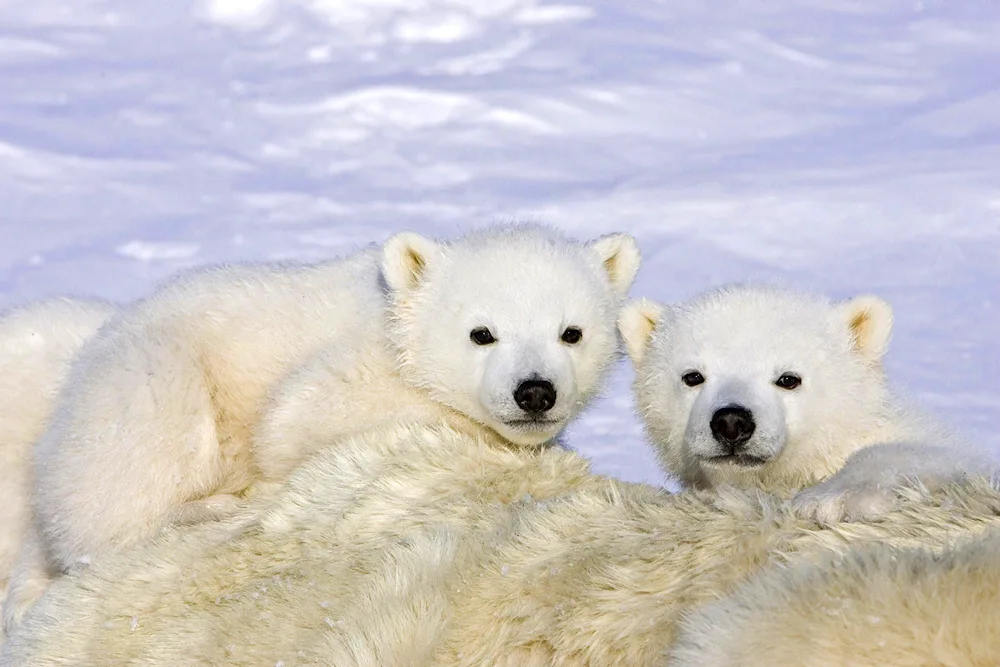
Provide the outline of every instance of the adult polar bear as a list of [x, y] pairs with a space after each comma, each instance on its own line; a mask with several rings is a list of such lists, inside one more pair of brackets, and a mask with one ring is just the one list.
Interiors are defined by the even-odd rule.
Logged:
[[866, 295], [837, 304], [819, 296], [772, 287], [736, 285], [710, 291], [673, 307], [642, 299], [624, 307], [619, 327], [636, 370], [634, 392], [638, 408], [663, 469], [690, 487], [709, 488], [730, 485], [788, 492], [825, 480], [795, 497], [796, 507], [823, 520], [873, 517], [892, 508], [895, 489], [915, 478], [930, 486], [958, 481], [968, 474], [989, 474], [1000, 465], [990, 451], [960, 440], [923, 415], [898, 403], [889, 393], [882, 364], [892, 328], [892, 310], [883, 300]]
[[52, 298], [9, 310], [0, 319], [0, 605], [6, 591], [8, 578], [28, 524], [31, 446], [41, 434], [66, 377], [72, 360], [80, 348], [113, 314], [115, 306], [101, 301], [64, 298]]
[[9, 641], [1, 667], [212, 665], [347, 665], [587, 667], [663, 665], [680, 619], [694, 605], [720, 597], [770, 562], [808, 562], [853, 545], [882, 542], [940, 550], [957, 537], [1000, 526], [1000, 492], [981, 482], [946, 488], [925, 499], [910, 491], [897, 509], [875, 524], [836, 524], [828, 529], [793, 515], [777, 500], [753, 491], [678, 494], [592, 475], [583, 457], [560, 449], [503, 448], [449, 428], [402, 425], [367, 433], [326, 449], [301, 467], [271, 504], [236, 519], [173, 531], [155, 543], [106, 558], [79, 573], [58, 579]]
[[[617, 352], [616, 315], [641, 261], [633, 238], [620, 233], [579, 244], [540, 226], [505, 226], [443, 244], [407, 232], [344, 259], [309, 266], [257, 265], [218, 268], [178, 278], [114, 318], [81, 352], [70, 380], [75, 390], [65, 394], [36, 450], [35, 521], [13, 575], [4, 616], [9, 629], [44, 589], [51, 576], [76, 564], [154, 536], [166, 524], [217, 518], [235, 510], [237, 497], [260, 479], [276, 483], [315, 446], [385, 420], [445, 418], [457, 428], [518, 445], [538, 445], [555, 437], [596, 391]], [[265, 408], [276, 414], [251, 448], [251, 436]], [[266, 400], [269, 388], [304, 362], [306, 366], [275, 392], [273, 407]]]

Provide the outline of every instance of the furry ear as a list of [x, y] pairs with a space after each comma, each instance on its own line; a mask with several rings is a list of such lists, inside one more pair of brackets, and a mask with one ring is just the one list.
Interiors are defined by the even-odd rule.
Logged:
[[892, 328], [893, 316], [891, 305], [879, 298], [869, 295], [862, 295], [841, 303], [838, 307], [841, 319], [848, 327], [853, 339], [856, 350], [866, 359], [873, 362], [880, 361], [887, 350]]
[[618, 328], [633, 364], [637, 366], [644, 357], [654, 329], [661, 320], [664, 313], [664, 307], [650, 299], [641, 298], [628, 303], [621, 311], [618, 321]]
[[624, 295], [632, 284], [641, 263], [641, 254], [635, 240], [631, 235], [624, 233], [617, 233], [600, 237], [587, 243], [588, 249], [593, 252], [607, 273], [612, 284], [616, 291]]
[[386, 282], [392, 291], [405, 293], [418, 286], [429, 262], [434, 260], [440, 253], [440, 244], [413, 232], [401, 232], [390, 237], [383, 245], [381, 267]]

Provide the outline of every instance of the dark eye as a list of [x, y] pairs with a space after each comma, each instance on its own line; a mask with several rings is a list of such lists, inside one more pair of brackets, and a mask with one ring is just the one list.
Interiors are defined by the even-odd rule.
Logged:
[[802, 378], [793, 373], [783, 373], [775, 382], [774, 384], [782, 389], [793, 390], [800, 386], [802, 382]]
[[690, 371], [683, 374], [681, 379], [687, 386], [692, 387], [697, 386], [705, 382], [704, 376], [699, 371]]
[[496, 340], [488, 328], [484, 327], [479, 327], [472, 330], [470, 334], [471, 340], [476, 344], [482, 346], [494, 343]]
[[561, 336], [561, 340], [565, 343], [572, 345], [579, 343], [581, 341], [583, 334], [582, 330], [577, 327], [567, 327]]

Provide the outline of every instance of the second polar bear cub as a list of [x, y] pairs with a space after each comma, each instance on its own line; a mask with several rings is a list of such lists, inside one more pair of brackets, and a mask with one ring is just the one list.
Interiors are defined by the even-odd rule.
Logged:
[[153, 537], [167, 523], [199, 521], [226, 514], [261, 481], [278, 483], [314, 448], [335, 438], [391, 420], [449, 419], [456, 427], [511, 444], [533, 446], [552, 440], [595, 394], [618, 352], [617, 315], [641, 261], [634, 239], [618, 233], [580, 244], [542, 226], [506, 225], [444, 243], [406, 232], [347, 258], [310, 266], [252, 265], [199, 271], [171, 282], [112, 320], [81, 352], [51, 424], [36, 446], [35, 524], [12, 580], [4, 622], [13, 626], [52, 576], [92, 557]]
[[926, 417], [901, 405], [890, 395], [882, 363], [892, 328], [892, 308], [874, 296], [862, 296], [836, 304], [815, 295], [772, 287], [740, 285], [714, 290], [675, 306], [664, 306], [642, 299], [625, 307], [619, 326], [636, 370], [634, 391], [639, 410], [663, 468], [688, 486], [710, 488], [725, 484], [762, 487], [773, 490], [796, 490], [842, 472], [796, 500], [823, 519], [879, 512], [885, 508], [891, 488], [911, 476], [929, 484], [952, 479], [968, 472], [990, 472], [990, 456], [975, 450]]

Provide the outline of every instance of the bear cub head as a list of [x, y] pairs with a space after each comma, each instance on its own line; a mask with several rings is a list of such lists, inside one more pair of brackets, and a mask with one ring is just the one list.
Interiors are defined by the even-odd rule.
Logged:
[[452, 242], [435, 241], [413, 233], [399, 233], [383, 245], [382, 272], [389, 295], [389, 336], [397, 356], [402, 379], [429, 392], [433, 399], [488, 427], [517, 445], [538, 445], [553, 439], [598, 391], [618, 352], [617, 316], [640, 263], [640, 254], [632, 236], [616, 233], [581, 244], [544, 227], [515, 225], [483, 230]]
[[623, 310], [619, 326], [636, 371], [634, 393], [638, 408], [663, 469], [691, 487], [710, 488], [725, 484], [774, 488], [798, 488], [835, 471], [852, 452], [871, 441], [872, 434], [885, 424], [888, 398], [882, 363], [891, 332], [892, 310], [883, 300], [865, 295], [842, 303], [833, 303], [821, 297], [771, 287], [732, 286], [715, 290], [674, 306], [664, 306], [644, 299], [628, 304]]

